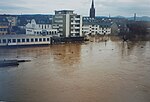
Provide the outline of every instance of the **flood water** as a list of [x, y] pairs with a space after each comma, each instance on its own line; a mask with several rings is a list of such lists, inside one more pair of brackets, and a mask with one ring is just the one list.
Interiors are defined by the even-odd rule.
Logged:
[[9, 49], [0, 48], [0, 58], [13, 58], [17, 57], [24, 58], [29, 58], [33, 60], [30, 62], [22, 63], [17, 67], [12, 67], [0, 68], [0, 101], [28, 102], [150, 102], [150, 42], [134, 42], [124, 43], [120, 41], [109, 41], [107, 42], [92, 42], [80, 44], [67, 44], [55, 45], [44, 47], [25, 48]]

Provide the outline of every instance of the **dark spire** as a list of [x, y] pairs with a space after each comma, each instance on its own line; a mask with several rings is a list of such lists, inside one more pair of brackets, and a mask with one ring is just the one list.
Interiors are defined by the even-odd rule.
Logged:
[[94, 0], [92, 0], [92, 4], [90, 10], [90, 18], [95, 18], [95, 11], [94, 4]]
[[91, 8], [94, 8], [94, 0], [92, 0], [92, 3]]

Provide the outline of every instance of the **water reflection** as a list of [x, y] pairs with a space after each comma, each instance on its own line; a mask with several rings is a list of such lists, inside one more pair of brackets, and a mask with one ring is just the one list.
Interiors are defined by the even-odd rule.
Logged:
[[96, 41], [79, 44], [69, 44], [55, 45], [44, 47], [25, 48], [11, 49], [0, 49], [0, 58], [19, 57], [27, 57], [32, 58], [32, 62], [22, 63], [17, 67], [9, 68], [0, 68], [0, 100], [8, 101], [29, 102], [47, 101], [50, 102], [114, 102], [149, 102], [150, 88], [150, 42], [123, 42], [119, 40], [115, 41], [116, 38], [108, 38], [107, 42], [103, 41], [97, 39]]
[[55, 55], [55, 59], [58, 60], [59, 60], [60, 64], [69, 64], [71, 66], [75, 64], [78, 64], [80, 60], [80, 54], [81, 48], [81, 44], [69, 44], [65, 45], [55, 45], [52, 47], [51, 47], [53, 55]]
[[54, 58], [54, 62], [56, 62], [57, 66], [57, 70], [59, 70], [59, 74], [63, 75], [64, 76], [65, 76], [72, 73], [79, 68], [81, 49], [81, 44], [67, 44], [63, 45], [55, 45], [51, 47], [51, 52]]

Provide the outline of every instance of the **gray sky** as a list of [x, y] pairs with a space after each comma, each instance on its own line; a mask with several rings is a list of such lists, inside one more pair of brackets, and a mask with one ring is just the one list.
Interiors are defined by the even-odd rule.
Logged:
[[[75, 10], [75, 12], [80, 14], [83, 15], [88, 15], [91, 4], [91, 0], [0, 0], [0, 14], [6, 13], [17, 14], [30, 14], [34, 13], [43, 14], [54, 14], [54, 10], [68, 9]], [[150, 0], [95, 0], [96, 14], [98, 16], [108, 16], [109, 14], [112, 16], [119, 16], [117, 15], [126, 16], [133, 16], [134, 13], [137, 13], [138, 16], [150, 16]]]

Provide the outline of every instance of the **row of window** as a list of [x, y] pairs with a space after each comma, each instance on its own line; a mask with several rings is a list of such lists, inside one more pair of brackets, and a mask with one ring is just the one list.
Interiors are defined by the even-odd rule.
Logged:
[[31, 39], [27, 38], [25, 39], [23, 38], [21, 39], [0, 39], [0, 43], [18, 43], [31, 42], [45, 42], [50, 41], [50, 38], [29, 38]]
[[93, 29], [89, 28], [91, 29], [87, 28], [82, 28], [82, 30], [110, 30], [110, 28], [98, 28], [100, 29], [94, 28], [96, 29], [92, 28]]
[[8, 26], [9, 24], [8, 23], [4, 23], [0, 22], [0, 26]]
[[39, 25], [39, 28], [45, 29], [50, 28], [52, 27], [49, 25]]
[[83, 27], [88, 27], [93, 28], [93, 27], [106, 28], [110, 28], [110, 26], [108, 25], [83, 25]]
[[71, 23], [80, 23], [80, 20], [71, 20]]
[[55, 20], [56, 23], [63, 23], [63, 20]]
[[55, 16], [55, 18], [62, 19], [64, 17], [62, 16], [59, 15]]
[[53, 31], [45, 32], [37, 32], [39, 31], [36, 32], [35, 30], [34, 34], [48, 34], [46, 35], [51, 34], [49, 35], [53, 34], [51, 35], [56, 34], [57, 34], [57, 31]]
[[[98, 31], [100, 32], [96, 31], [95, 32], [96, 33], [110, 33], [112, 31]], [[89, 31], [84, 31], [83, 33], [89, 33]], [[90, 32], [94, 33], [94, 31], [90, 31]]]
[[6, 35], [8, 33], [6, 32], [0, 32], [0, 35]]
[[8, 28], [0, 28], [0, 31], [8, 31]]

